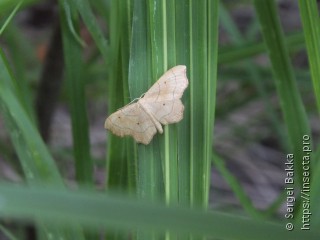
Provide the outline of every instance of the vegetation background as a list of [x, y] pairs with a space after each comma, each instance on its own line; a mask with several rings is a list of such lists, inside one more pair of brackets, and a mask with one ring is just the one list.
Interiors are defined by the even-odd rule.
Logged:
[[[319, 140], [320, 76], [319, 67], [320, 60], [319, 17], [317, 1], [261, 0], [252, 1], [184, 0], [77, 0], [41, 1], [0, 0], [0, 109], [1, 113], [0, 152], [0, 239], [271, 239], [316, 239], [318, 235], [319, 216], [318, 211]], [[136, 145], [131, 138], [120, 138], [106, 133], [103, 127], [106, 116], [142, 94], [168, 69], [179, 64], [186, 65], [190, 84], [183, 98], [185, 109], [183, 122], [166, 127], [163, 135], [156, 135], [149, 146]], [[310, 136], [309, 145], [312, 150], [310, 165], [310, 201], [310, 231], [301, 231], [303, 208], [303, 201], [299, 194], [304, 182], [302, 163], [303, 135]], [[296, 192], [294, 219], [285, 219], [287, 198], [284, 181], [286, 174], [284, 162], [288, 153], [294, 153], [294, 188]], [[284, 228], [291, 221], [296, 228], [291, 232]]]

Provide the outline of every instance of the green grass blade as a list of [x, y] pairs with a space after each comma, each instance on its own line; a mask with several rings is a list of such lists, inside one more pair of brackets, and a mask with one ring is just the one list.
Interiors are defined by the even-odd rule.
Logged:
[[73, 21], [72, 12], [72, 11], [68, 2], [66, 1], [63, 2], [64, 13], [66, 16], [65, 18], [67, 22], [69, 31], [70, 31], [75, 39], [82, 47], [86, 47], [86, 43], [81, 39], [81, 37], [75, 28]]
[[[112, 10], [110, 16], [110, 51], [113, 60], [110, 64], [109, 78], [108, 105], [108, 116], [129, 102], [129, 99], [126, 100], [124, 96], [124, 83], [127, 79], [127, 76], [123, 75], [123, 70], [128, 67], [122, 64], [122, 54], [123, 52], [121, 43], [122, 39], [122, 34], [125, 30], [121, 27], [124, 21], [124, 9], [120, 9], [120, 1], [112, 1], [111, 6]], [[126, 151], [126, 141], [110, 133], [108, 135], [108, 143], [107, 147], [108, 151], [107, 156], [107, 167], [108, 175], [107, 184], [110, 189], [114, 189], [118, 188], [125, 189], [127, 185], [127, 160], [128, 162]]]
[[[179, 162], [178, 151], [179, 147], [178, 140], [178, 125], [169, 125], [164, 128], [164, 144], [162, 145], [163, 157], [164, 165], [163, 163], [164, 178], [165, 196], [165, 200], [168, 205], [173, 204], [177, 204], [179, 201]], [[173, 66], [186, 63], [178, 63], [176, 60], [177, 49], [176, 40], [176, 34], [177, 30], [176, 25], [176, 1], [164, 1], [161, 15], [162, 19], [159, 20], [162, 22], [163, 30], [163, 37], [162, 35], [163, 43], [163, 62], [164, 70], [166, 70]], [[176, 239], [177, 236], [172, 233], [167, 233], [166, 239]], [[157, 54], [162, 54], [158, 52]]]
[[[33, 123], [30, 119], [28, 115], [17, 97], [13, 79], [8, 66], [4, 53], [0, 50], [0, 103], [0, 110], [5, 119], [5, 122], [23, 169], [27, 182], [31, 185], [40, 185], [44, 184], [53, 186], [64, 187], [63, 181], [53, 159], [41, 138]], [[53, 227], [44, 222], [37, 222], [38, 231], [45, 235], [51, 234], [53, 237], [69, 239], [68, 235], [82, 239], [82, 236], [78, 229], [72, 227], [66, 230], [57, 225]]]
[[95, 16], [92, 11], [90, 4], [87, 0], [68, 0], [70, 4], [70, 6], [73, 6], [78, 9], [79, 12], [87, 28], [91, 34], [101, 53], [106, 63], [109, 58], [107, 42], [103, 35], [103, 34], [97, 23]]
[[[35, 117], [32, 99], [33, 99], [29, 85], [28, 87], [28, 82], [29, 78], [26, 73], [30, 65], [36, 65], [37, 60], [34, 54], [34, 48], [27, 42], [25, 40], [22, 33], [19, 30], [16, 25], [10, 23], [3, 34], [3, 38], [7, 45], [9, 57], [13, 66], [15, 78], [14, 77], [12, 81], [19, 80], [14, 83], [16, 87], [16, 93], [19, 98], [21, 103], [27, 112], [33, 122], [35, 122]], [[24, 56], [23, 58], [20, 56]]]
[[285, 45], [283, 33], [279, 21], [275, 3], [274, 1], [262, 1], [256, 0], [254, 3], [260, 21], [262, 32], [268, 51], [272, 67], [278, 94], [280, 101], [282, 111], [287, 130], [289, 143], [292, 148], [290, 150], [294, 154], [295, 166], [295, 186], [302, 186], [302, 159], [303, 155], [302, 148], [303, 135], [310, 135], [310, 131], [305, 110], [300, 97], [293, 72]]
[[[205, 86], [204, 82], [207, 77], [207, 66], [205, 61], [207, 58], [207, 51], [201, 51], [201, 49], [207, 49], [208, 47], [207, 42], [203, 42], [203, 37], [206, 33], [207, 28], [205, 20], [206, 18], [206, 7], [203, 1], [202, 2], [191, 0], [190, 3], [190, 49], [190, 86], [189, 84], [190, 92], [190, 130], [191, 134], [190, 163], [190, 180], [191, 184], [190, 187], [191, 207], [195, 206], [200, 207], [204, 206], [203, 197], [203, 187], [202, 180], [203, 168], [206, 160], [204, 151], [206, 142], [204, 140], [204, 121], [205, 109], [204, 104], [206, 103], [203, 98], [207, 89]], [[198, 81], [194, 81], [193, 79], [199, 79]]]
[[[176, 50], [175, 37], [176, 33], [175, 22], [175, 1], [156, 1], [150, 1], [148, 7], [150, 31], [152, 63], [153, 75], [152, 73], [153, 79], [158, 79], [166, 71], [170, 68], [176, 65]], [[161, 158], [163, 162], [164, 187], [165, 197], [166, 204], [178, 203], [178, 159], [177, 152], [178, 146], [177, 129], [177, 125], [172, 125], [164, 126], [164, 137], [160, 137], [160, 144]], [[174, 237], [167, 234], [166, 239], [171, 239]]]
[[[320, 112], [320, 72], [319, 68], [320, 60], [320, 42], [319, 19], [319, 14], [318, 9], [317, 2], [312, 0], [310, 1], [303, 1], [299, 0], [299, 5], [301, 17], [304, 33], [308, 57], [311, 76], [313, 82], [313, 86], [318, 108], [318, 112]], [[320, 195], [320, 192], [317, 190], [319, 186], [320, 164], [316, 153], [313, 155], [311, 163], [314, 168], [312, 170], [312, 180], [311, 184], [312, 188], [311, 197], [311, 202], [316, 202]], [[320, 209], [317, 204], [311, 204], [311, 209], [312, 213], [318, 213]], [[319, 213], [312, 216], [312, 222], [317, 224], [320, 222], [320, 218]], [[319, 151], [319, 146], [317, 150]]]
[[[276, 134], [283, 148], [283, 149], [287, 149], [287, 141], [282, 130], [282, 127], [274, 109], [272, 108], [272, 104], [267, 93], [264, 84], [263, 86], [263, 81], [256, 67], [254, 66], [252, 61], [247, 60], [244, 64], [244, 67], [248, 73], [249, 79], [256, 89], [259, 95], [262, 99], [267, 113], [267, 117], [268, 117], [271, 124], [271, 127]], [[231, 41], [237, 46], [241, 46], [245, 43], [245, 39], [241, 35], [240, 31], [239, 31], [226, 10], [222, 7], [220, 8], [221, 14], [222, 24], [225, 26], [226, 30], [232, 37]]]
[[[186, 206], [190, 206], [190, 187], [191, 183], [190, 178], [190, 150], [191, 146], [190, 137], [190, 110], [191, 112], [190, 103], [190, 87], [188, 87], [185, 92], [182, 98], [185, 107], [184, 114], [184, 119], [177, 125], [178, 131], [178, 145], [182, 147], [178, 147], [178, 167], [179, 189], [179, 204]], [[190, 22], [189, 14], [190, 2], [187, 0], [178, 0], [175, 2], [176, 16], [176, 29], [180, 31], [176, 33], [176, 60], [177, 64], [185, 64], [187, 67], [187, 75], [190, 82], [190, 26], [189, 28]]]
[[212, 155], [213, 137], [213, 129], [215, 116], [216, 98], [217, 77], [218, 55], [218, 49], [219, 9], [219, 0], [212, 1], [210, 0], [207, 2], [208, 6], [208, 16], [207, 20], [208, 24], [208, 52], [207, 69], [208, 73], [207, 78], [207, 99], [205, 100], [207, 105], [205, 119], [206, 126], [205, 130], [206, 140], [206, 155], [205, 157], [207, 162], [204, 168], [204, 179], [203, 183], [204, 191], [204, 196], [205, 205], [207, 205], [209, 200], [210, 181], [211, 163]]
[[[129, 80], [128, 78], [130, 94], [132, 99], [139, 97], [143, 93], [151, 86], [155, 76], [152, 72], [150, 37], [150, 26], [147, 4], [147, 0], [134, 0], [133, 20], [130, 55], [129, 68]], [[146, 146], [142, 144], [137, 145], [138, 154], [137, 157], [137, 188], [138, 196], [142, 199], [156, 200], [161, 199], [163, 187], [162, 172], [162, 166], [159, 141], [161, 137], [157, 134], [155, 135], [150, 144]], [[152, 233], [148, 233], [139, 231], [137, 235], [137, 239], [154, 239], [155, 235]]]
[[317, 1], [313, 0], [307, 1], [299, 0], [299, 5], [301, 17], [304, 33], [307, 50], [308, 53], [309, 65], [311, 73], [311, 78], [312, 76], [314, 90], [317, 102], [318, 110], [320, 113], [320, 67], [319, 69], [320, 63], [320, 42], [319, 19], [319, 15]]
[[[231, 187], [244, 208], [251, 216], [259, 218], [263, 218], [272, 215], [274, 210], [276, 211], [284, 198], [282, 194], [270, 207], [270, 208], [262, 212], [256, 209], [251, 202], [250, 198], [246, 196], [245, 192], [241, 187], [236, 179], [235, 179], [224, 165], [223, 160], [216, 156], [215, 155], [214, 160], [215, 165], [219, 170]], [[263, 100], [265, 108], [267, 111], [267, 116], [269, 119], [271, 124], [271, 128], [278, 136], [279, 141], [282, 142], [283, 150], [287, 149], [287, 141], [284, 136], [280, 122], [276, 115], [275, 111], [272, 107], [272, 103], [270, 101], [267, 93], [263, 85], [263, 81], [257, 69], [253, 64], [252, 61], [247, 60], [244, 63], [244, 69], [248, 72], [248, 76], [250, 81], [255, 87], [258, 91], [259, 95]], [[245, 43], [245, 39], [241, 35], [240, 31], [239, 31], [226, 10], [223, 6], [220, 7], [222, 24], [228, 33], [232, 36], [231, 41], [237, 46], [241, 46]]]
[[60, 1], [62, 38], [63, 41], [64, 57], [66, 72], [67, 87], [71, 114], [73, 141], [74, 155], [76, 170], [76, 178], [79, 182], [91, 185], [93, 181], [92, 177], [93, 171], [93, 163], [90, 154], [90, 148], [88, 124], [86, 109], [86, 100], [84, 92], [85, 83], [83, 76], [84, 64], [82, 60], [82, 48], [73, 35], [69, 28], [67, 17], [70, 16], [65, 12], [70, 10], [73, 14], [73, 19], [68, 21], [72, 21], [74, 26], [78, 26], [79, 22], [75, 10], [70, 4], [70, 9], [65, 9], [64, 1]]
[[18, 2], [16, 6], [11, 13], [4, 23], [2, 27], [0, 29], [0, 36], [1, 36], [3, 32], [11, 21], [13, 17], [14, 17], [16, 13], [19, 9], [23, 1], [19, 1], [21, 2]]
[[[128, 85], [128, 76], [129, 54], [131, 28], [130, 28], [132, 19], [131, 14], [131, 3], [128, 1], [121, 1], [113, 0], [111, 3], [111, 11], [109, 23], [110, 23], [110, 53], [113, 60], [110, 64], [109, 79], [109, 93], [108, 109], [109, 115], [129, 103], [130, 99]], [[136, 183], [136, 161], [134, 144], [132, 139], [128, 138], [123, 139], [110, 133], [108, 136], [108, 147], [107, 162], [108, 178], [107, 180], [109, 189], [119, 189], [126, 190], [130, 192], [134, 190]]]
[[[207, 159], [208, 149], [212, 147], [212, 141], [207, 142], [208, 138], [208, 134], [212, 134], [212, 132], [208, 133], [206, 127], [213, 123], [213, 119], [209, 119], [207, 115], [209, 108], [208, 98], [213, 96], [208, 96], [208, 52], [202, 49], [208, 49], [209, 44], [208, 39], [208, 10], [207, 2], [201, 1], [190, 1], [190, 6], [189, 10], [190, 16], [190, 83], [189, 87], [190, 89], [190, 135], [191, 139], [190, 158], [190, 178], [191, 185], [190, 185], [191, 207], [206, 207], [208, 200], [206, 194], [207, 194], [209, 166], [210, 159]], [[209, 54], [218, 54], [216, 52]]]
[[6, 239], [13, 240], [17, 240], [17, 239], [11, 232], [1, 225], [0, 226], [0, 232], [2, 232], [2, 234], [6, 237], [8, 238]]
[[278, 199], [267, 209], [263, 211], [258, 211], [253, 205], [251, 200], [246, 193], [242, 187], [239, 182], [230, 172], [225, 165], [225, 164], [224, 160], [220, 158], [217, 154], [214, 153], [213, 156], [212, 161], [214, 165], [218, 170], [224, 178], [231, 188], [233, 192], [239, 200], [246, 211], [248, 213], [253, 217], [256, 218], [267, 218], [271, 216], [279, 208], [283, 201], [285, 197], [285, 195], [284, 194], [280, 195]]
[[[178, 65], [176, 62], [176, 44], [175, 40], [176, 35], [175, 16], [176, 16], [175, 1], [158, 1], [149, 1], [148, 7], [150, 31], [152, 63], [153, 75], [152, 73], [153, 79], [157, 79], [166, 71], [172, 67]], [[174, 204], [178, 204], [179, 181], [178, 180], [178, 157], [177, 153], [178, 149], [178, 139], [177, 124], [164, 126], [164, 137], [160, 137], [160, 154], [163, 166], [163, 176], [165, 201], [167, 205]], [[177, 239], [177, 234], [170, 232], [166, 232], [164, 237], [158, 236], [161, 238], [171, 239], [172, 240]]]
[[210, 236], [217, 239], [262, 239], [293, 239], [291, 240], [307, 238], [311, 240], [318, 239], [319, 232], [315, 225], [311, 231], [303, 231], [296, 229], [294, 233], [287, 231], [282, 224], [277, 224], [228, 215], [216, 212], [209, 213], [182, 208], [167, 207], [148, 202], [129, 199], [109, 193], [108, 195], [101, 193], [78, 191], [67, 192], [59, 189], [43, 188], [30, 188], [18, 186], [6, 185], [0, 185], [0, 197], [1, 203], [0, 214], [3, 216], [8, 216], [17, 218], [36, 217], [52, 223], [62, 223], [76, 222], [80, 224], [98, 229], [102, 227], [114, 228], [126, 230], [139, 229], [152, 229], [158, 231], [168, 230], [181, 233], [189, 233], [198, 234], [202, 236]]
[[[240, 46], [223, 46], [219, 51], [219, 55], [218, 59], [219, 63], [223, 64], [226, 63], [231, 63], [258, 55], [265, 52], [266, 50], [266, 46], [264, 42], [255, 42], [251, 43], [244, 43]], [[285, 38], [285, 44], [290, 52], [292, 51], [296, 51], [304, 48], [305, 46], [304, 36], [303, 33], [298, 32], [290, 35]]]
[[20, 156], [27, 179], [32, 182], [42, 181], [43, 182], [52, 183], [62, 185], [62, 180], [53, 160], [35, 127], [16, 96], [15, 86], [14, 81], [4, 54], [1, 49], [0, 66], [0, 79], [1, 77], [0, 86], [1, 107], [5, 118], [7, 118], [7, 124], [11, 124], [9, 126], [10, 133], [13, 140], [17, 147], [24, 150], [17, 152]]
[[1, 0], [0, 3], [0, 13], [4, 13], [8, 11], [10, 11], [14, 8], [22, 1], [22, 5], [23, 7], [26, 6], [31, 5], [29, 4], [34, 3], [40, 0]]
[[[147, 31], [148, 27], [147, 24], [147, 6], [146, 1], [139, 1], [135, 0], [134, 4], [133, 19], [133, 25], [130, 55], [129, 70], [129, 87], [131, 98], [132, 99], [139, 97], [143, 93], [151, 86], [152, 82], [150, 62], [151, 57], [150, 44], [148, 40]], [[138, 146], [138, 180], [140, 196], [153, 199], [159, 198], [160, 189], [158, 183], [159, 179], [157, 177], [161, 172], [161, 160], [160, 155], [155, 152], [158, 147], [159, 136], [156, 135], [148, 146], [140, 144]]]

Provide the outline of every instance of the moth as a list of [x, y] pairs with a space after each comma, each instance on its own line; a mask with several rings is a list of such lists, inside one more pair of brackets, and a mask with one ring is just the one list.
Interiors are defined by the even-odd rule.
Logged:
[[186, 74], [186, 66], [182, 65], [178, 65], [170, 69], [162, 75], [158, 81], [145, 93], [143, 97], [139, 98], [137, 102], [127, 105], [110, 115], [105, 122], [105, 128], [111, 131], [112, 133], [121, 137], [128, 135], [132, 136], [138, 143], [149, 144], [156, 132], [163, 133], [163, 129], [161, 124], [165, 125], [180, 122], [183, 118], [184, 106], [181, 100], [183, 93], [189, 84]]

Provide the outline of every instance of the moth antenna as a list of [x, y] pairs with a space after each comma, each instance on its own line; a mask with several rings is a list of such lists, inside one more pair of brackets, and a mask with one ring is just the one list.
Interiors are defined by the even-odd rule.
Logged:
[[120, 110], [131, 104], [136, 101], [140, 100], [145, 94], [144, 92], [140, 97], [134, 99], [130, 102], [124, 106], [118, 109], [119, 110]]

